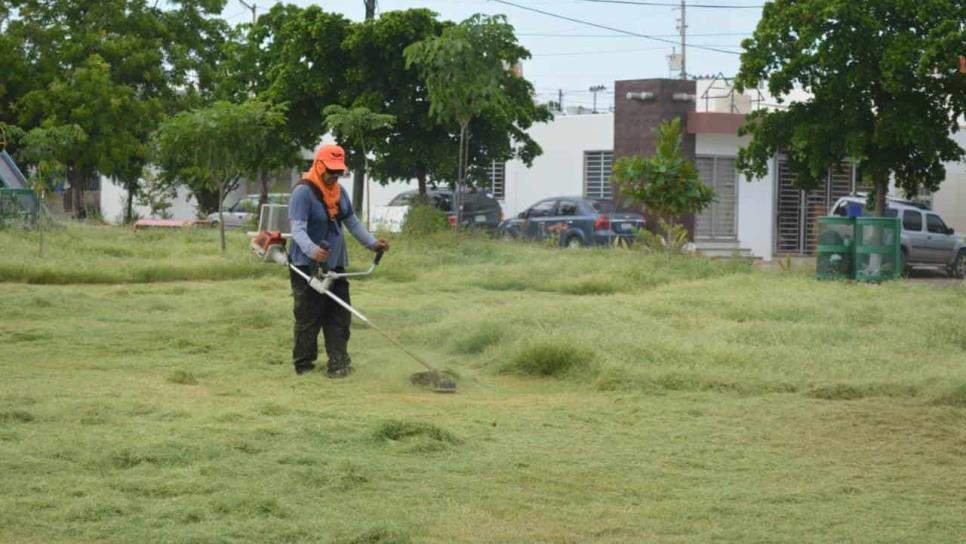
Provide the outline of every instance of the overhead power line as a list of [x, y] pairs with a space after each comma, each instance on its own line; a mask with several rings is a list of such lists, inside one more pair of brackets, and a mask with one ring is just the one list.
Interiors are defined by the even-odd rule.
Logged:
[[[654, 46], [656, 47], [628, 49], [608, 50], [578, 51], [551, 53], [535, 53], [530, 56], [534, 57], [546, 57], [569, 56], [594, 55], [630, 53], [635, 53], [662, 50], [667, 50], [668, 46]], [[737, 48], [741, 46], [721, 45], [716, 45], [716, 47], [732, 47]]]
[[[655, 36], [642, 34], [586, 21], [557, 14], [503, 0], [489, 0], [498, 3], [537, 13], [551, 17], [618, 33], [670, 44], [674, 45], [678, 45], [677, 41], [661, 38]], [[697, 45], [689, 45], [690, 48], [704, 50], [733, 55], [740, 55], [738, 52]]]
[[[517, 33], [516, 36], [543, 37], [590, 38], [612, 38], [625, 39], [636, 38], [639, 36], [629, 36], [610, 34], [578, 34], [556, 33]], [[752, 32], [738, 32], [734, 33], [689, 33], [689, 36], [698, 37], [714, 37], [737, 36], [752, 36]], [[666, 34], [662, 35], [651, 35], [657, 38], [671, 38], [678, 37], [678, 34]]]
[[[578, 0], [580, 1], [598, 3], [649, 6], [671, 7], [680, 8], [680, 3], [660, 2], [654, 2], [630, 0]], [[687, 8], [714, 9], [762, 9], [764, 5], [736, 5], [714, 4], [697, 4], [687, 3]]]

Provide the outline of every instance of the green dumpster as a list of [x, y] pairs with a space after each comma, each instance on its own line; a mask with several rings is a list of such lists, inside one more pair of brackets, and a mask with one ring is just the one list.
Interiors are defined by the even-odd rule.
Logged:
[[855, 228], [855, 279], [859, 281], [886, 281], [901, 277], [901, 225], [899, 217], [857, 217]]
[[855, 218], [834, 216], [818, 217], [818, 237], [816, 278], [820, 280], [845, 280], [853, 278], [853, 264], [855, 232]]

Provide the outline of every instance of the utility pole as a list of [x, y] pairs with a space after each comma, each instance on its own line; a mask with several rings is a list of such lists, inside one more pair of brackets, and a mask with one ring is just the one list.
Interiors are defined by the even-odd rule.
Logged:
[[681, 67], [680, 76], [682, 80], [687, 80], [686, 61], [686, 34], [687, 30], [686, 15], [686, 0], [681, 0], [680, 3], [681, 16], [679, 22], [679, 28], [681, 39]]
[[364, 0], [365, 8], [366, 10], [365, 19], [368, 20], [374, 19], [375, 15], [377, 0]]
[[252, 25], [255, 26], [257, 19], [257, 6], [253, 0], [251, 6], [243, 0], [238, 0], [241, 4], [252, 12]]
[[593, 108], [592, 113], [598, 113], [597, 108], [597, 93], [605, 90], [607, 88], [603, 85], [594, 85], [589, 88], [589, 91], [593, 93]]

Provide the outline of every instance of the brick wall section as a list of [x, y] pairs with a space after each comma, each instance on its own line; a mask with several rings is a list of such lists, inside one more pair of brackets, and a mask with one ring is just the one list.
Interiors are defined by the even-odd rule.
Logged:
[[[656, 136], [653, 131], [661, 121], [682, 117], [682, 128], [684, 132], [683, 149], [686, 156], [693, 161], [695, 154], [695, 134], [687, 134], [686, 119], [687, 113], [695, 111], [695, 101], [681, 102], [672, 100], [672, 96], [677, 93], [696, 94], [696, 82], [692, 80], [647, 79], [619, 81], [615, 82], [614, 149], [614, 159], [639, 154], [649, 155], [654, 153], [656, 146]], [[653, 92], [656, 98], [650, 101], [626, 100], [627, 92]], [[615, 202], [619, 210], [640, 211], [627, 205], [615, 188]], [[687, 227], [693, 240], [694, 217], [689, 215], [676, 219]], [[647, 213], [649, 226], [656, 226], [656, 219]]]

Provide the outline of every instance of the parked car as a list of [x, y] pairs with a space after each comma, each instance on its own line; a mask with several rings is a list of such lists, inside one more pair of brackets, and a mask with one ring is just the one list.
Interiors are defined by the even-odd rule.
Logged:
[[507, 239], [540, 240], [555, 234], [559, 236], [561, 246], [570, 248], [595, 245], [608, 245], [617, 242], [630, 244], [636, 231], [644, 227], [645, 218], [640, 213], [623, 213], [615, 212], [613, 202], [570, 196], [547, 198], [539, 201], [520, 213], [517, 217], [506, 220], [499, 226], [499, 232]]
[[[488, 193], [481, 191], [462, 191], [462, 227], [475, 227], [495, 231], [503, 219], [503, 212], [499, 202]], [[386, 206], [377, 206], [372, 209], [372, 228], [399, 233], [409, 208], [417, 201], [419, 195], [416, 189], [397, 194]], [[451, 225], [456, 225], [456, 214], [453, 208], [453, 192], [448, 190], [427, 190], [427, 197], [436, 208], [446, 213]]]
[[[961, 234], [948, 227], [940, 215], [923, 204], [912, 201], [888, 198], [886, 216], [901, 218], [901, 248], [902, 268], [905, 273], [915, 267], [943, 267], [951, 277], [960, 278], [966, 277], [966, 243]], [[866, 197], [862, 195], [841, 197], [831, 209], [830, 214], [841, 216], [860, 216], [864, 212]]]
[[[252, 221], [257, 210], [260, 198], [260, 194], [247, 194], [222, 212], [226, 228], [240, 228]], [[287, 204], [289, 199], [289, 193], [269, 193], [268, 198], [268, 203], [273, 204]], [[207, 215], [207, 219], [213, 227], [217, 227], [219, 223], [219, 214], [217, 212]]]

